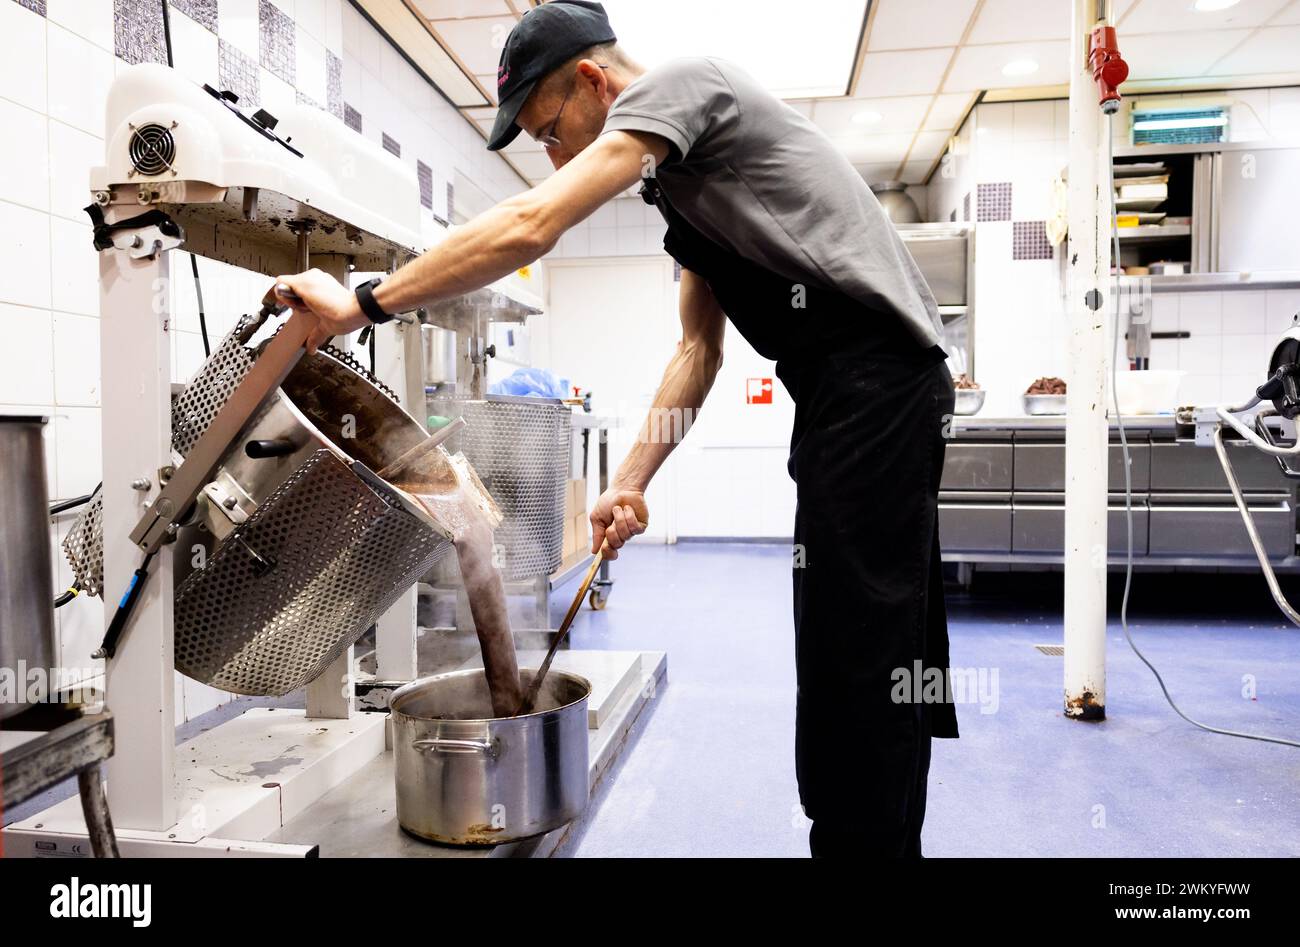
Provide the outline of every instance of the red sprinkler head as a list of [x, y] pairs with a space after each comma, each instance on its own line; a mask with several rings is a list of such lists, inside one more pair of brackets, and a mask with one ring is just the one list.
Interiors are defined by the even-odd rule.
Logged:
[[1118, 88], [1128, 77], [1129, 70], [1119, 51], [1115, 28], [1108, 26], [1099, 26], [1094, 28], [1090, 36], [1089, 59], [1100, 94], [1099, 104], [1104, 113], [1112, 114], [1118, 110], [1121, 98]]

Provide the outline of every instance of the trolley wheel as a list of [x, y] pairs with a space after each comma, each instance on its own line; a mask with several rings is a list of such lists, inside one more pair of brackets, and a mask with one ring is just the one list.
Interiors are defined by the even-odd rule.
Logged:
[[606, 606], [609, 597], [605, 591], [598, 589], [592, 589], [589, 594], [589, 599], [590, 607], [594, 610], [603, 610]]

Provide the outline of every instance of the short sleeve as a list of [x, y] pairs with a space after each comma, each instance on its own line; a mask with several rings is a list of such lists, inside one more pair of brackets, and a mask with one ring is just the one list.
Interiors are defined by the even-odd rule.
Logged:
[[721, 121], [737, 114], [738, 108], [735, 94], [716, 64], [708, 58], [692, 57], [676, 59], [647, 71], [627, 87], [611, 106], [603, 131], [635, 131], [652, 133], [664, 138], [674, 147], [678, 159], [684, 158], [698, 142], [707, 137]]

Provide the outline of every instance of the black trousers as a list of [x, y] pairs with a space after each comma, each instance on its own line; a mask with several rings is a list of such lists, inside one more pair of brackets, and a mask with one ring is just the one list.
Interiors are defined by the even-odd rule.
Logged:
[[957, 737], [957, 723], [948, 683], [948, 642], [938, 538], [937, 497], [954, 398], [951, 376], [944, 362], [894, 354], [841, 354], [781, 373], [797, 404], [788, 471], [798, 484], [793, 577], [797, 672], [796, 766], [801, 804], [813, 824], [809, 841], [813, 856], [920, 857], [932, 737]]

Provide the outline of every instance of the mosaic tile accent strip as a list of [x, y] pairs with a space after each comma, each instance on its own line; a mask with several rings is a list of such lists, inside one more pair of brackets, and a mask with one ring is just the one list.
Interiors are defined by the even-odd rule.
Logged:
[[342, 74], [343, 68], [343, 59], [326, 49], [327, 81], [327, 99], [326, 104], [327, 110], [336, 117], [342, 119], [344, 115]]
[[46, 0], [17, 0], [19, 5], [43, 17], [47, 16]]
[[218, 28], [218, 19], [217, 0], [170, 0], [170, 6], [175, 10], [185, 14], [211, 32], [216, 33]]
[[433, 190], [432, 175], [432, 169], [422, 161], [417, 160], [416, 164], [421, 206], [432, 211], [433, 204], [432, 199]]
[[1053, 248], [1046, 234], [1045, 221], [1014, 221], [1012, 235], [1012, 260], [1049, 260], [1053, 258]]
[[300, 91], [295, 91], [295, 100], [298, 105], [305, 105], [314, 108], [323, 110], [325, 108], [313, 99]]
[[447, 220], [454, 220], [455, 215], [454, 210], [455, 206], [454, 195], [454, 187], [453, 183], [448, 181], [446, 187]]
[[977, 222], [998, 221], [1009, 221], [1011, 217], [1011, 203], [1012, 185], [1009, 181], [999, 183], [981, 183], [977, 185]]
[[401, 148], [400, 144], [386, 133], [381, 133], [383, 149], [400, 158], [401, 154]]
[[970, 192], [966, 192], [963, 199], [962, 212], [962, 222], [971, 222], [971, 196]]
[[167, 58], [161, 5], [155, 0], [114, 0], [114, 51], [116, 56], [131, 64], [150, 62], [166, 64]]
[[355, 108], [345, 103], [343, 107], [343, 120], [347, 126], [358, 133], [362, 133], [362, 116]]
[[293, 19], [269, 0], [260, 0], [259, 10], [260, 63], [276, 76], [295, 86], [295, 50], [296, 28]]
[[257, 63], [232, 44], [219, 39], [218, 54], [218, 84], [222, 90], [229, 90], [238, 96], [238, 106], [242, 108], [257, 107], [260, 100], [260, 81]]

